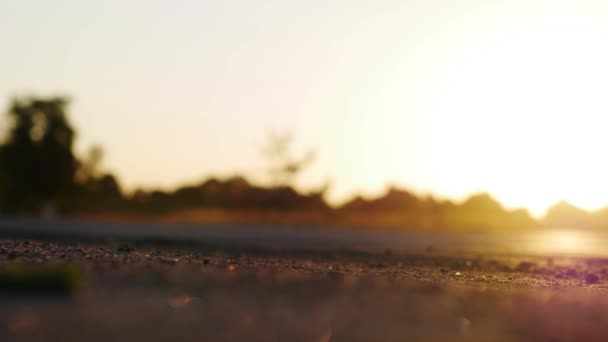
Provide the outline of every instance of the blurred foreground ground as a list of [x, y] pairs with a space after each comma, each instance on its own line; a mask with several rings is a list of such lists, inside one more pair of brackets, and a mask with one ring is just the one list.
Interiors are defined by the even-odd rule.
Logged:
[[419, 254], [396, 253], [388, 250], [383, 253], [311, 251], [246, 250], [237, 248], [186, 247], [163, 243], [57, 242], [5, 239], [0, 241], [0, 340], [5, 341], [196, 341], [441, 341], [450, 340], [501, 341], [530, 340], [557, 341], [602, 341], [608, 334], [608, 260], [599, 258], [496, 255], [463, 253], [439, 256], [431, 250]]

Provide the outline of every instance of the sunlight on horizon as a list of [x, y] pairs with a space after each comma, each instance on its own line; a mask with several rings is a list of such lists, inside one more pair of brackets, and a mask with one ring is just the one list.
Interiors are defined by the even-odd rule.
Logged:
[[[452, 169], [454, 182], [463, 183], [486, 182], [485, 187], [506, 204], [527, 206], [534, 214], [539, 214], [558, 200], [565, 200], [588, 209], [599, 208], [608, 204], [605, 185], [605, 176], [608, 172], [608, 164], [601, 156], [602, 146], [608, 146], [608, 140], [604, 133], [608, 108], [605, 98], [608, 76], [608, 49], [593, 24], [585, 21], [587, 17], [573, 19], [564, 12], [552, 17], [547, 14], [545, 22], [533, 22], [513, 28], [508, 26], [502, 34], [492, 37], [492, 41], [461, 52], [461, 68], [441, 76], [446, 87], [439, 104], [433, 104], [428, 114], [434, 115], [435, 133], [443, 138], [433, 141], [433, 149], [441, 154], [433, 170], [448, 169], [448, 162], [459, 163], [473, 168]], [[433, 84], [442, 84], [440, 79]]]
[[529, 253], [536, 254], [565, 255], [596, 255], [605, 255], [606, 251], [604, 245], [605, 234], [602, 234], [597, 231], [587, 231], [575, 229], [568, 229], [556, 227], [555, 229], [543, 230], [530, 233], [525, 243], [518, 242], [524, 246], [524, 250]]
[[[244, 173], [255, 180], [263, 179], [264, 166], [258, 150], [268, 128], [294, 132], [296, 153], [311, 146], [319, 158], [297, 183], [301, 189], [313, 189], [330, 182], [329, 201], [336, 204], [356, 193], [379, 194], [391, 183], [420, 194], [461, 201], [473, 193], [488, 192], [509, 208], [526, 207], [537, 217], [560, 199], [589, 210], [608, 206], [608, 164], [603, 157], [608, 141], [606, 126], [608, 83], [608, 6], [600, 1], [557, 2], [545, 1], [338, 1], [329, 6], [323, 1], [298, 2], [270, 1], [254, 4], [247, 1], [163, 3], [150, 4], [109, 1], [97, 7], [70, 0], [62, 0], [66, 12], [30, 1], [0, 5], [0, 36], [5, 42], [5, 62], [1, 64], [0, 105], [4, 108], [13, 93], [66, 94], [75, 99], [69, 112], [79, 130], [78, 151], [82, 151], [99, 142], [108, 150], [104, 166], [117, 173], [128, 191], [141, 186], [167, 188], [213, 175]], [[27, 25], [26, 17], [49, 30], [37, 30]]]
[[[603, 42], [607, 36], [608, 29], [597, 14], [564, 8], [551, 11], [523, 11], [500, 19], [486, 27], [487, 31], [471, 32], [450, 42], [449, 57], [436, 57], [427, 73], [421, 73], [418, 84], [422, 87], [413, 90], [407, 114], [417, 119], [416, 124], [428, 134], [426, 155], [417, 158], [432, 165], [428, 175], [421, 175], [419, 181], [409, 183], [431, 192], [462, 199], [474, 192], [489, 192], [508, 207], [526, 207], [536, 216], [542, 216], [548, 207], [562, 200], [589, 210], [604, 208], [608, 203], [605, 176], [608, 172], [608, 164], [602, 156], [603, 146], [608, 146], [608, 139], [604, 133], [608, 108], [605, 96], [608, 92], [608, 48]], [[377, 106], [391, 112], [391, 100], [398, 107], [397, 96], [380, 97]], [[388, 81], [401, 86], [406, 81], [392, 80]]]

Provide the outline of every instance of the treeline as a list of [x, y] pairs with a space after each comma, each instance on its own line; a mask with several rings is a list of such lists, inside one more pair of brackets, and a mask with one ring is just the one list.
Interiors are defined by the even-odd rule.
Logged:
[[[93, 148], [87, 156], [77, 157], [72, 149], [76, 133], [68, 119], [67, 112], [68, 100], [64, 98], [15, 98], [9, 106], [5, 136], [0, 147], [0, 214], [35, 215], [71, 214], [83, 212], [114, 212], [162, 213], [186, 208], [263, 209], [289, 210], [300, 209], [325, 211], [329, 209], [323, 198], [323, 191], [307, 194], [301, 194], [288, 185], [278, 183], [271, 187], [255, 186], [240, 177], [224, 180], [210, 179], [199, 185], [181, 187], [171, 192], [139, 190], [129, 197], [124, 194], [115, 175], [100, 170], [99, 165], [103, 152], [98, 148]], [[303, 163], [290, 161], [284, 169], [275, 166], [272, 172], [282, 179], [288, 179]], [[273, 159], [282, 158], [281, 153], [273, 152]], [[280, 146], [280, 152], [284, 150], [284, 146]]]
[[259, 210], [297, 210], [301, 209], [325, 211], [330, 209], [323, 198], [323, 192], [316, 192], [308, 194], [301, 194], [289, 186], [269, 187], [264, 187], [251, 184], [244, 177], [235, 177], [222, 180], [212, 178], [203, 182], [199, 185], [192, 185], [181, 187], [173, 191], [166, 191], [154, 190], [150, 191], [138, 190], [131, 196], [125, 196], [106, 202], [99, 202], [95, 194], [86, 200], [75, 203], [69, 208], [71, 211], [78, 212], [104, 211], [113, 210], [142, 213], [166, 213], [179, 210], [207, 208], [232, 210], [236, 209]]
[[401, 189], [390, 188], [385, 195], [369, 200], [358, 197], [346, 203], [341, 207], [337, 209], [340, 214], [342, 223], [352, 225], [359, 223], [365, 225], [441, 231], [445, 230], [472, 231], [492, 231], [527, 229], [539, 227], [539, 223], [531, 217], [525, 209], [507, 210], [501, 204], [487, 194], [483, 193], [473, 195], [461, 203], [456, 203], [446, 200], [438, 200], [432, 197], [420, 198], [409, 192]]
[[92, 148], [86, 156], [78, 156], [72, 151], [76, 131], [68, 120], [67, 109], [69, 101], [64, 98], [15, 98], [9, 106], [0, 144], [0, 214], [9, 215], [77, 216], [90, 215], [98, 218], [106, 216], [121, 217], [143, 216], [161, 219], [166, 216], [178, 221], [262, 222], [267, 223], [314, 224], [332, 224], [350, 226], [376, 226], [444, 231], [449, 230], [503, 230], [526, 229], [542, 226], [573, 228], [608, 228], [608, 210], [589, 213], [562, 202], [551, 209], [543, 220], [535, 220], [524, 209], [508, 210], [487, 194], [477, 194], [460, 203], [417, 196], [403, 189], [390, 188], [385, 195], [371, 199], [357, 197], [338, 207], [329, 206], [324, 197], [326, 188], [309, 193], [298, 192], [291, 185], [294, 177], [312, 158], [312, 154], [299, 158], [293, 158], [286, 153], [289, 139], [284, 136], [272, 136], [271, 143], [265, 152], [272, 162], [270, 171], [274, 178], [271, 186], [262, 186], [251, 183], [242, 177], [219, 179], [214, 178], [168, 191], [153, 190], [149, 191], [140, 190], [128, 195], [124, 193], [116, 176], [102, 170], [99, 165], [103, 155], [101, 148]]
[[[181, 187], [171, 192], [153, 191], [137, 191], [132, 196], [106, 202], [99, 202], [96, 196], [78, 203], [78, 207], [71, 207], [72, 213], [124, 214], [123, 218], [132, 215], [151, 215], [161, 220], [170, 217], [171, 221], [195, 223], [222, 222], [280, 223], [289, 224], [328, 224], [359, 227], [386, 227], [442, 231], [447, 230], [485, 231], [492, 230], [510, 230], [534, 228], [540, 225], [524, 210], [507, 210], [487, 194], [475, 194], [462, 203], [437, 200], [431, 197], [419, 197], [405, 190], [393, 188], [389, 189], [386, 194], [372, 199], [355, 198], [337, 207], [332, 207], [326, 202], [322, 191], [302, 195], [291, 187], [264, 187], [252, 184], [242, 177], [237, 176], [225, 179], [209, 179], [198, 184]], [[218, 210], [221, 214], [218, 218]]]

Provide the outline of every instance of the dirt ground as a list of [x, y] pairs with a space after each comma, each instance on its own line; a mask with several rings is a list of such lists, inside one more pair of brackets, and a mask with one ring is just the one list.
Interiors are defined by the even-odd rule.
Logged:
[[226, 250], [211, 248], [143, 244], [89, 243], [1, 240], [0, 248], [0, 341], [176, 341], [444, 341], [448, 340], [483, 341], [605, 341], [608, 335], [608, 259], [495, 255], [437, 255], [431, 250], [419, 255], [401, 255], [388, 250], [382, 254]]

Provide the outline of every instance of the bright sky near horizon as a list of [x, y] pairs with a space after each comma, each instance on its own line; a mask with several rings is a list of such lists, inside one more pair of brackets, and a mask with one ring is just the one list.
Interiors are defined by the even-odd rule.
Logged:
[[603, 1], [307, 0], [226, 0], [222, 1], [82, 0], [10, 0], [0, 2], [0, 106], [5, 109], [11, 96], [23, 94], [51, 95], [64, 93], [73, 99], [69, 114], [79, 132], [78, 151], [83, 151], [93, 144], [101, 144], [106, 151], [105, 167], [117, 173], [126, 187], [170, 187], [210, 176], [245, 172], [259, 177], [264, 166], [259, 150], [269, 129], [294, 132], [296, 153], [314, 147], [318, 159], [299, 181], [303, 189], [331, 182], [330, 200], [339, 201], [355, 193], [378, 194], [390, 183], [446, 198], [461, 199], [474, 192], [487, 191], [509, 207], [525, 206], [537, 215], [562, 198], [588, 210], [608, 205], [607, 121], [608, 105], [608, 2]]

